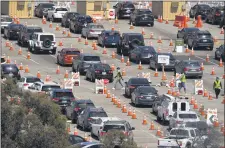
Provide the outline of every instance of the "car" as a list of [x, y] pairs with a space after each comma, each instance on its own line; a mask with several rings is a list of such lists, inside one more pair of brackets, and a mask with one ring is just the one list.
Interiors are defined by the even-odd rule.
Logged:
[[[150, 58], [149, 67], [149, 68], [153, 68], [158, 70], [162, 70], [163, 66], [164, 65], [164, 70], [173, 70], [175, 67], [174, 68], [176, 60], [174, 56], [170, 53], [158, 53], [156, 54]], [[166, 64], [163, 64], [159, 63], [159, 57], [161, 56], [168, 56], [169, 58], [169, 63]]]
[[165, 99], [164, 95], [159, 95], [161, 96], [156, 97], [153, 102], [152, 105], [152, 112], [153, 114], [157, 114], [158, 110], [158, 107], [162, 105], [163, 100]]
[[77, 144], [81, 143], [86, 142], [85, 138], [82, 137], [78, 135], [69, 135], [69, 140], [68, 140], [71, 145]]
[[203, 75], [203, 71], [201, 67], [201, 63], [200, 65], [199, 61], [195, 60], [181, 60], [181, 61], [175, 64], [174, 76], [175, 75], [177, 74], [175, 73], [185, 73], [183, 74], [187, 77], [196, 77], [200, 79], [201, 79]]
[[139, 86], [150, 86], [148, 79], [144, 78], [141, 78], [134, 77], [130, 78], [126, 83], [125, 81], [125, 96], [130, 97], [131, 97], [131, 95], [135, 89]]
[[138, 64], [141, 62], [142, 63], [149, 63], [151, 57], [153, 57], [156, 53], [156, 52], [153, 46], [138, 46], [135, 48], [131, 51], [130, 51], [128, 56], [130, 61], [133, 61]]
[[80, 14], [76, 12], [66, 12], [63, 16], [62, 20], [61, 21], [61, 26], [64, 27], [68, 28], [69, 26], [70, 21], [74, 18]]
[[4, 37], [7, 39], [11, 40], [12, 39], [16, 39], [17, 41], [18, 37], [18, 36], [20, 29], [23, 25], [21, 24], [16, 24], [12, 23], [10, 24], [4, 28]]
[[199, 119], [197, 114], [195, 113], [197, 112], [191, 111], [178, 111], [176, 112], [175, 112], [173, 116], [170, 117], [169, 122], [169, 129], [175, 128], [181, 126], [182, 126], [186, 123], [184, 122], [193, 122], [200, 121], [200, 119]]
[[194, 18], [197, 19], [197, 16], [200, 15], [202, 16], [200, 17], [204, 20], [207, 16], [207, 15], [209, 12], [211, 8], [209, 5], [205, 4], [197, 4], [195, 5], [190, 9], [189, 14], [190, 18]]
[[88, 68], [91, 64], [100, 63], [101, 63], [100, 57], [95, 55], [89, 54], [80, 54], [79, 56], [75, 57], [74, 58], [72, 64], [72, 72], [80, 72], [80, 74], [82, 74], [86, 73], [86, 72]]
[[6, 62], [6, 58], [3, 56], [1, 56], [1, 64], [5, 64]]
[[72, 123], [77, 123], [77, 120], [78, 116], [85, 108], [90, 107], [95, 107], [94, 103], [89, 99], [87, 100], [84, 99], [80, 100], [76, 100], [72, 101], [70, 105], [66, 107], [66, 115], [68, 119], [72, 120]]
[[35, 82], [30, 86], [28, 88], [29, 91], [33, 92], [44, 93], [49, 94], [51, 90], [52, 91], [54, 89], [60, 89], [60, 86], [57, 82], [51, 81], [47, 82]]
[[12, 18], [10, 16], [6, 15], [1, 15], [1, 33], [4, 33], [4, 28], [6, 27], [13, 22]]
[[188, 38], [187, 45], [188, 43], [188, 48], [190, 49], [194, 48], [192, 49], [194, 50], [201, 47], [202, 48], [207, 49], [212, 51], [214, 46], [213, 38], [210, 32], [206, 30], [207, 31], [201, 31], [193, 32], [192, 35], [188, 36]]
[[115, 9], [115, 18], [119, 19], [124, 18], [129, 18], [131, 14], [135, 9], [135, 8], [134, 4], [130, 1], [125, 1], [123, 2], [118, 2], [114, 7], [113, 5], [113, 9]]
[[135, 105], [135, 107], [136, 107], [140, 105], [152, 105], [154, 100], [155, 100], [158, 95], [158, 93], [156, 92], [158, 92], [154, 87], [150, 86], [140, 86], [138, 87], [137, 87], [131, 95], [131, 103]]
[[95, 82], [95, 79], [108, 79], [110, 83], [113, 82], [113, 70], [112, 72], [111, 68], [109, 64], [99, 63], [95, 63], [97, 64], [91, 64], [87, 70], [86, 72], [86, 76], [85, 79], [87, 80], [91, 80], [89, 81]]
[[41, 82], [43, 81], [39, 78], [35, 76], [25, 76], [21, 77], [21, 78], [17, 84], [19, 88], [21, 88], [23, 90], [28, 90], [29, 85], [30, 86], [35, 82]]
[[91, 127], [91, 123], [92, 121], [90, 120], [95, 120], [91, 118], [94, 117], [108, 117], [107, 113], [105, 111], [102, 107], [94, 108], [96, 107], [88, 107], [84, 109], [79, 115], [77, 121], [77, 128], [82, 127], [83, 131], [88, 131], [86, 130], [90, 131]]
[[42, 27], [40, 27], [36, 25], [28, 25], [26, 26], [22, 26], [20, 29], [18, 36], [18, 40], [17, 40], [19, 45], [23, 46], [21, 47], [26, 47], [24, 46], [28, 45], [28, 42], [31, 38], [32, 40], [32, 35], [37, 32], [38, 33], [44, 32], [43, 31]]
[[66, 89], [52, 89], [50, 92], [50, 99], [61, 107], [63, 111], [65, 110], [66, 106], [70, 105], [71, 102], [77, 99], [75, 97], [73, 94], [72, 90]]
[[70, 32], [80, 33], [82, 32], [82, 28], [87, 26], [87, 24], [92, 23], [93, 23], [93, 22], [92, 18], [88, 15], [78, 15], [77, 17], [72, 19], [70, 22], [69, 26]]
[[140, 46], [145, 46], [144, 39], [143, 35], [140, 33], [123, 33], [121, 38], [120, 39], [118, 44], [117, 45], [117, 54], [128, 55], [130, 51], [134, 49], [135, 47]]
[[79, 143], [72, 146], [72, 147], [77, 148], [106, 148], [104, 145], [104, 144], [97, 142], [81, 142], [83, 143]]
[[118, 42], [119, 44], [120, 37], [120, 33], [117, 31], [107, 30], [103, 30], [99, 36], [98, 37], [97, 43], [103, 47], [116, 46], [117, 46]]
[[20, 72], [16, 64], [12, 64], [4, 63], [6, 64], [1, 64], [1, 76], [2, 80], [4, 78], [10, 77], [15, 78], [17, 78], [18, 81], [21, 77]]
[[222, 28], [222, 26], [224, 30], [225, 29], [224, 24], [225, 26], [225, 22], [224, 15], [221, 19], [221, 21], [219, 23], [219, 28]]
[[56, 50], [57, 46], [55, 36], [55, 34], [51, 33], [44, 32], [40, 33], [34, 33], [31, 38], [32, 39], [28, 40], [28, 51], [33, 52], [31, 53], [37, 54], [41, 52], [51, 52], [52, 55], [56, 54]]
[[220, 23], [224, 14], [224, 6], [220, 6], [216, 7], [212, 7], [210, 10], [210, 11], [207, 16], [205, 21], [207, 22], [211, 22], [212, 25]]
[[216, 47], [215, 56], [216, 61], [217, 60], [222, 59], [223, 63], [225, 60], [225, 51], [224, 44], [220, 45], [217, 49]]
[[65, 66], [63, 65], [71, 65], [74, 57], [79, 56], [80, 54], [80, 50], [76, 48], [62, 48], [62, 50], [60, 51], [58, 51], [57, 60], [57, 64]]
[[104, 29], [103, 25], [102, 24], [90, 23], [88, 24], [86, 25], [88, 26], [83, 27], [81, 32], [81, 36], [87, 38], [87, 39], [92, 38], [98, 38], [98, 37]]
[[[133, 131], [134, 129], [135, 131], [135, 128], [131, 126], [129, 122], [125, 120], [115, 120], [111, 121], [106, 121], [103, 126], [102, 130], [100, 134], [100, 139], [102, 139], [105, 134], [107, 134], [108, 131], [113, 130], [118, 130], [123, 132], [126, 137], [126, 139], [128, 139], [132, 141], [133, 141], [134, 136]], [[118, 147], [121, 143], [121, 140], [119, 139], [113, 139], [113, 143], [114, 145], [118, 145]]]
[[178, 29], [177, 38], [179, 38], [183, 39], [185, 44], [187, 43], [188, 37], [188, 36], [192, 35], [193, 32], [200, 31], [199, 28], [191, 27], [187, 27], [189, 28], [184, 28], [180, 30], [179, 31]]
[[99, 141], [100, 139], [100, 134], [102, 130], [104, 123], [108, 121], [115, 121], [122, 120], [116, 117], [92, 117], [92, 119], [95, 119], [91, 121], [91, 133], [92, 137], [94, 136], [98, 137]]
[[68, 13], [68, 11], [67, 7], [57, 6], [53, 6], [53, 9], [48, 10], [47, 16], [47, 20], [54, 22], [58, 20], [60, 20], [61, 21], [63, 17], [63, 16], [67, 11]]
[[131, 13], [130, 20], [130, 24], [133, 23], [131, 24], [135, 26], [144, 25], [149, 25], [153, 27], [154, 25], [154, 16], [152, 15], [152, 11], [151, 11], [148, 9], [136, 9]]
[[34, 15], [37, 17], [44, 17], [42, 16], [47, 17], [48, 11], [49, 10], [53, 9], [53, 6], [56, 6], [52, 3], [40, 3], [35, 7], [34, 11]]

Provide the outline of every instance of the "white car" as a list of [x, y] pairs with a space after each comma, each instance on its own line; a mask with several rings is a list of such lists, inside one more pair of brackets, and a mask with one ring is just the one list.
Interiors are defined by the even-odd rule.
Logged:
[[92, 119], [94, 119], [92, 123], [91, 121], [91, 135], [97, 136], [99, 139], [100, 133], [101, 131], [103, 126], [106, 121], [115, 121], [122, 120], [116, 117], [92, 117]]
[[60, 85], [57, 83], [52, 81], [50, 82], [36, 82], [32, 84], [32, 85], [28, 87], [28, 91], [29, 90], [32, 92], [38, 92], [47, 93], [53, 89], [60, 89]]
[[42, 82], [39, 78], [32, 76], [25, 76], [21, 78], [17, 84], [19, 88], [21, 88], [23, 90], [28, 90], [29, 85], [30, 86], [35, 82]]
[[47, 20], [51, 20], [53, 22], [57, 20], [62, 20], [63, 16], [67, 11], [68, 13], [68, 9], [65, 7], [57, 6], [53, 6], [53, 8], [49, 10], [48, 9]]
[[6, 27], [13, 22], [12, 18], [11, 17], [6, 15], [2, 15], [1, 18], [1, 33], [4, 33], [4, 28]]
[[169, 129], [182, 126], [187, 122], [196, 122], [201, 120], [199, 119], [197, 114], [193, 111], [177, 111], [179, 112], [175, 112], [173, 116], [170, 117], [169, 124]]

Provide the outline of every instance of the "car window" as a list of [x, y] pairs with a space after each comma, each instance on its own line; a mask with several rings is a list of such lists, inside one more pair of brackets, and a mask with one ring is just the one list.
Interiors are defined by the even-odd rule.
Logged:
[[138, 13], [139, 15], [146, 14], [151, 14], [153, 13], [149, 10], [139, 10]]
[[78, 105], [80, 108], [84, 108], [94, 106], [94, 104], [92, 103], [78, 103]]
[[2, 71], [7, 72], [5, 73], [10, 72], [18, 72], [19, 70], [16, 65], [2, 65]]
[[211, 38], [211, 34], [198, 34], [198, 37], [201, 38]]
[[187, 62], [184, 64], [192, 67], [196, 66], [200, 66], [199, 62]]
[[40, 41], [43, 41], [49, 39], [47, 40], [54, 41], [54, 36], [52, 35], [40, 35]]
[[125, 131], [125, 126], [123, 125], [105, 125], [103, 129], [103, 131], [108, 132], [110, 130], [120, 130]]
[[20, 82], [24, 82], [25, 80], [25, 78], [22, 78], [18, 81]]
[[170, 135], [171, 136], [184, 137], [189, 137], [189, 132], [186, 130], [181, 129], [177, 129], [175, 130], [171, 130]]
[[105, 112], [99, 111], [101, 112], [91, 112], [89, 113], [89, 117], [107, 117], [107, 114]]
[[71, 92], [55, 92], [55, 97], [74, 97], [73, 93]]
[[27, 31], [29, 33], [38, 32], [42, 32], [44, 31], [40, 28], [28, 28]]
[[195, 114], [191, 114], [187, 113], [185, 114], [184, 112], [183, 114], [179, 114], [179, 118], [182, 119], [197, 119], [197, 115]]
[[119, 36], [121, 35], [117, 32], [107, 32], [106, 31], [105, 36]]
[[84, 58], [84, 61], [100, 61], [100, 57], [98, 56], [84, 56], [83, 60]]
[[38, 78], [27, 78], [26, 81], [28, 83], [40, 82], [42, 81]]
[[92, 22], [92, 18], [90, 17], [79, 17], [78, 20], [80, 22], [88, 22], [88, 23]]
[[135, 8], [133, 4], [131, 3], [124, 3], [122, 7], [127, 8]]
[[148, 80], [143, 78], [144, 79], [141, 78], [139, 79], [131, 79], [130, 83], [131, 81], [131, 84], [149, 84]]
[[139, 89], [140, 93], [150, 93], [150, 92], [154, 94], [158, 93], [157, 92], [155, 88], [153, 87], [141, 87], [143, 88]]
[[65, 8], [56, 8], [56, 11], [69, 11]]
[[55, 5], [53, 4], [42, 4], [42, 7], [45, 8], [51, 8]]
[[129, 35], [129, 41], [135, 40], [136, 39], [141, 41], [145, 41], [144, 40], [143, 36], [139, 35]]
[[181, 111], [186, 111], [186, 103], [182, 102], [181, 103]]
[[98, 69], [103, 70], [101, 69], [110, 70], [111, 69], [109, 65], [105, 64], [95, 64], [94, 67], [96, 69]]
[[177, 111], [178, 106], [177, 102], [173, 102], [175, 103], [172, 103], [172, 109], [173, 111]]
[[73, 50], [75, 51], [66, 51], [66, 54], [73, 55], [79, 55], [80, 53], [80, 51], [76, 50], [78, 51]]
[[46, 85], [42, 87], [42, 91], [49, 91], [53, 89], [60, 89], [60, 86], [54, 85]]

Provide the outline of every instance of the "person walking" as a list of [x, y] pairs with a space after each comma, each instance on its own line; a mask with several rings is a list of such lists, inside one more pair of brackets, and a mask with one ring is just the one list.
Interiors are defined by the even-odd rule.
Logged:
[[218, 99], [218, 97], [222, 88], [222, 84], [220, 80], [219, 81], [219, 77], [216, 77], [216, 81], [215, 79], [213, 86], [214, 91], [215, 89], [216, 99]]
[[118, 82], [119, 83], [121, 83], [119, 84], [123, 87], [121, 88], [124, 89], [124, 87], [122, 83], [122, 79], [123, 80], [121, 72], [119, 67], [117, 67], [117, 73], [115, 77], [113, 78], [116, 78], [114, 85], [115, 86], [111, 89], [115, 89]]
[[186, 77], [184, 73], [183, 72], [180, 78], [181, 83], [179, 85], [179, 93], [181, 89], [184, 88], [185, 95], [186, 93]]

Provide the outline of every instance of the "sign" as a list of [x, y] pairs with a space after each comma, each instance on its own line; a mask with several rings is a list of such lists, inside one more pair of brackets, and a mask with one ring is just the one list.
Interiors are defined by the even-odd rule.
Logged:
[[115, 19], [115, 9], [109, 9], [108, 12], [108, 19]]
[[170, 56], [168, 55], [158, 55], [158, 63], [163, 64], [164, 64], [168, 65], [169, 64]]
[[179, 53], [182, 53], [183, 52], [184, 44], [184, 40], [182, 39], [177, 39], [175, 42], [175, 51]]
[[203, 92], [204, 88], [203, 87], [203, 80], [195, 80], [194, 91], [195, 94], [199, 94], [199, 91]]
[[206, 121], [209, 126], [212, 125], [213, 125], [215, 119], [219, 119], [217, 117], [217, 109], [208, 109], [207, 112], [207, 121]]

